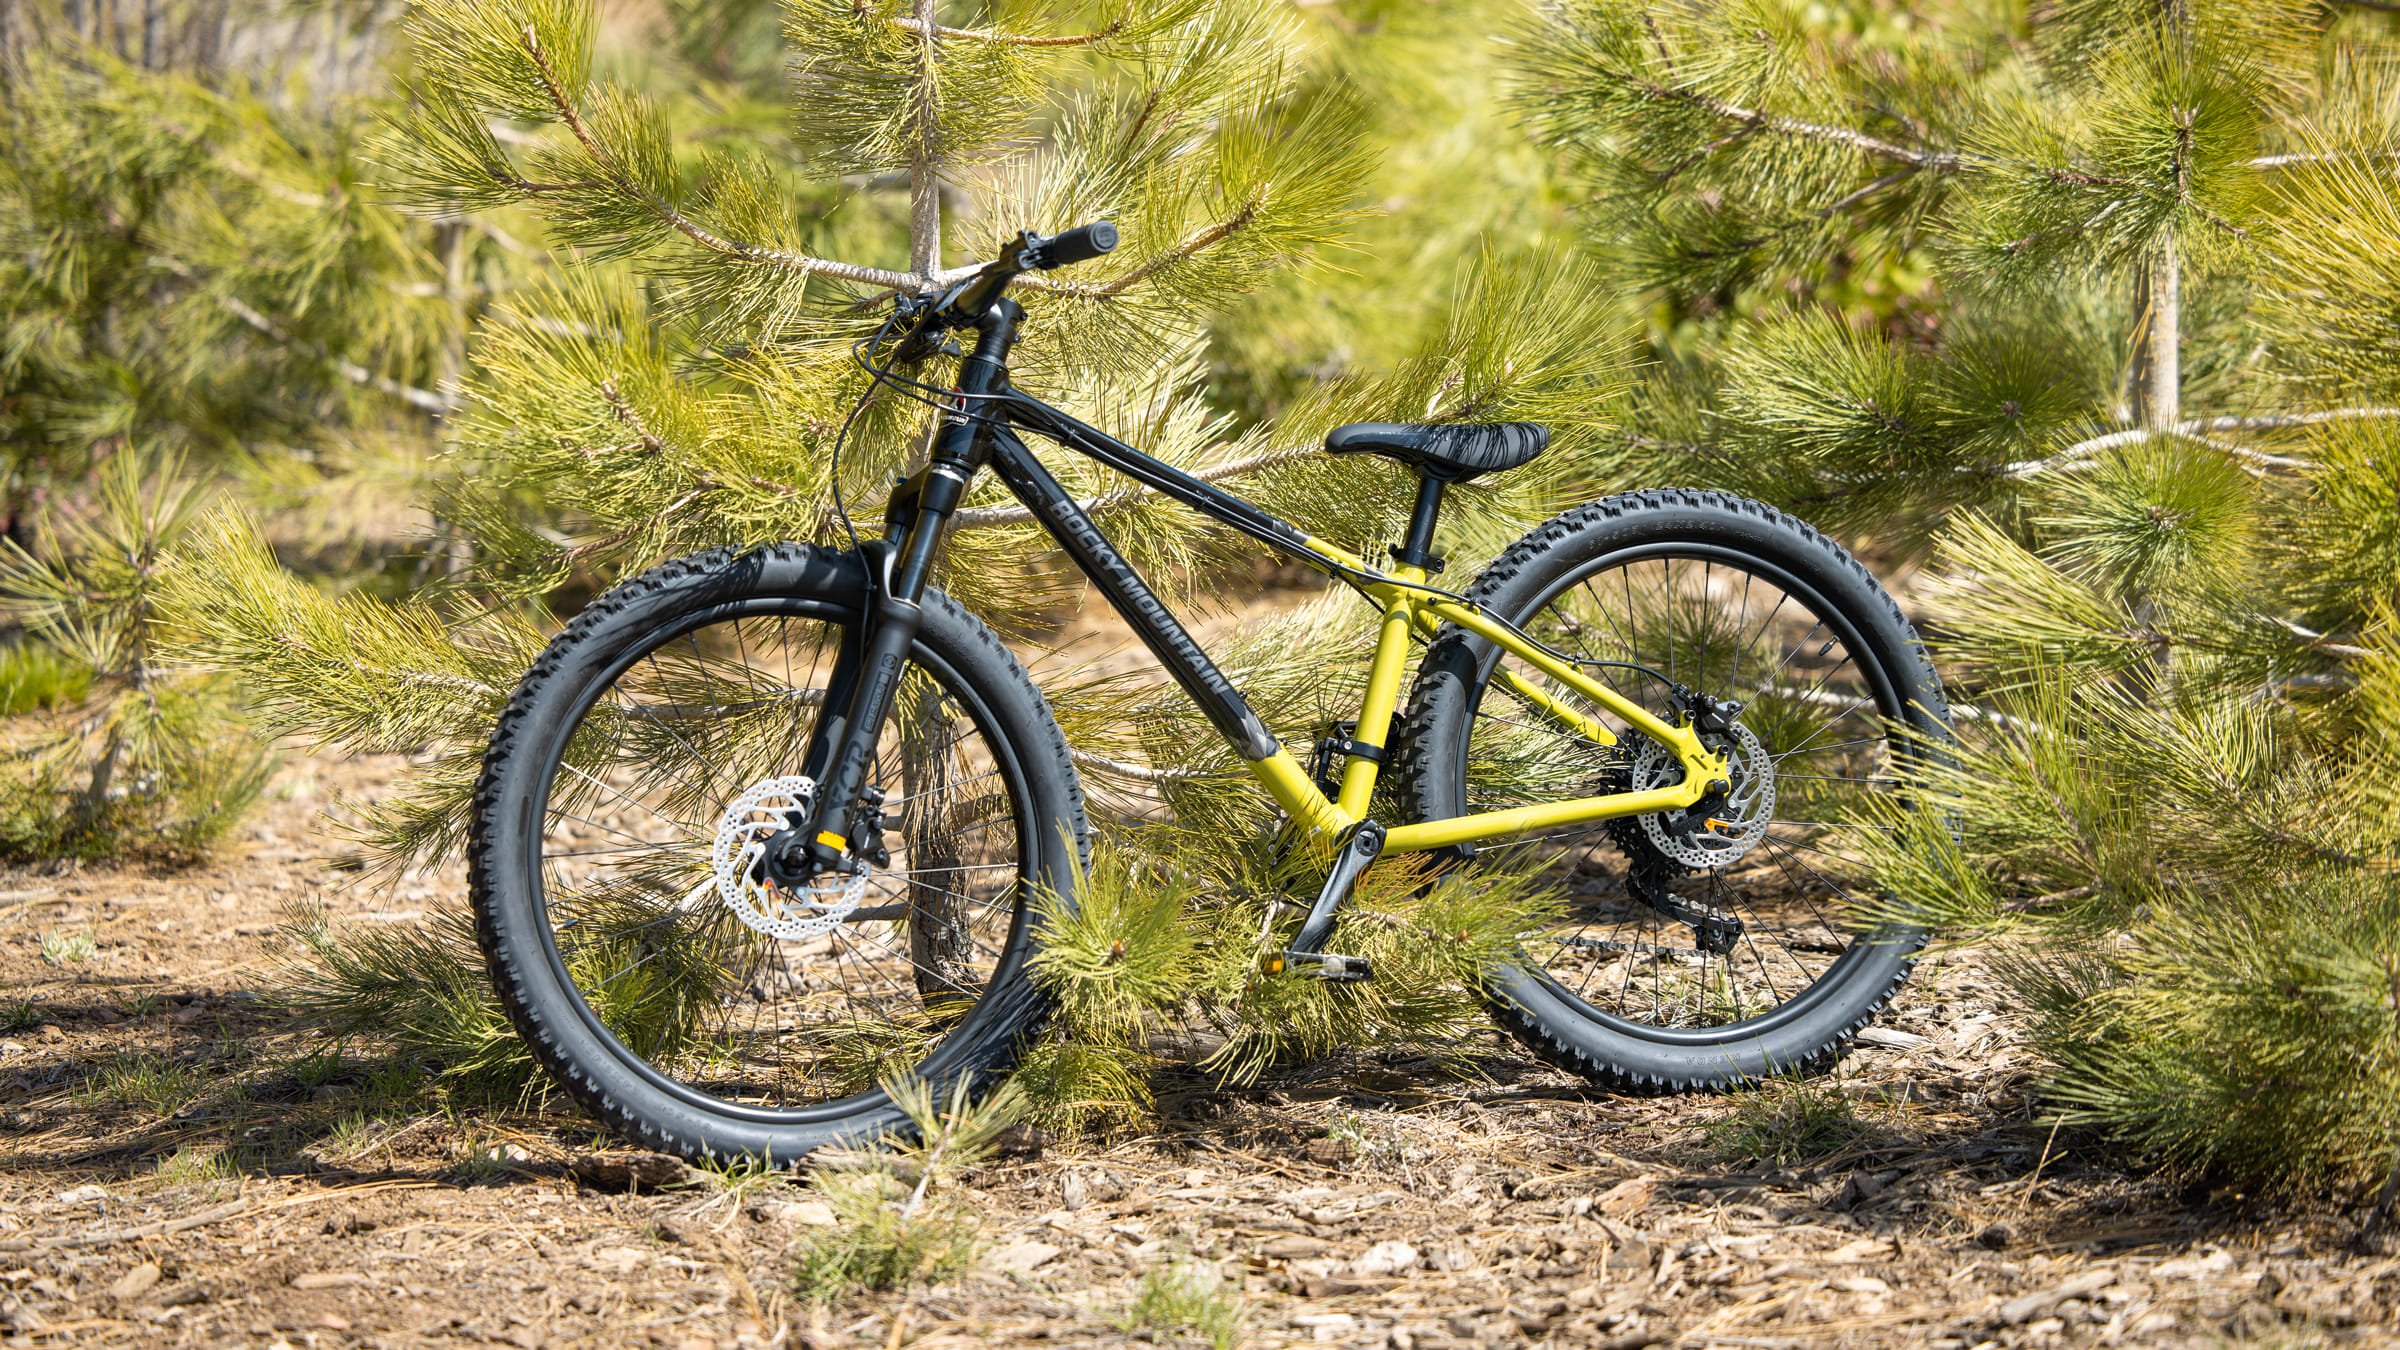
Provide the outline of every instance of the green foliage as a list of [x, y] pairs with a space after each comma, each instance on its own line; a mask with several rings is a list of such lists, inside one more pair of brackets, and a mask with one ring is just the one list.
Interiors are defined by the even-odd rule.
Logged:
[[393, 430], [418, 431], [448, 400], [430, 388], [450, 373], [466, 286], [478, 270], [467, 236], [416, 222], [359, 194], [355, 176], [355, 116], [188, 74], [146, 69], [70, 39], [20, 51], [0, 79], [0, 325], [0, 482], [12, 537], [26, 538], [26, 518], [54, 498], [72, 499], [97, 460], [130, 441], [225, 464], [288, 447], [305, 453]]
[[330, 596], [281, 568], [267, 542], [247, 520], [227, 509], [202, 520], [160, 579], [160, 606], [173, 624], [178, 656], [223, 669], [238, 669], [257, 715], [268, 731], [305, 736], [356, 754], [401, 753], [444, 744], [447, 750], [426, 772], [358, 812], [352, 824], [387, 868], [399, 868], [457, 847], [464, 837], [464, 809], [481, 749], [446, 739], [459, 726], [489, 726], [517, 678], [541, 648], [539, 634], [513, 615], [497, 614], [477, 625], [469, 641], [456, 641], [446, 618], [421, 600], [386, 605], [360, 595]]
[[1519, 935], [1543, 923], [1557, 899], [1536, 881], [1543, 859], [1434, 877], [1401, 858], [1368, 871], [1328, 940], [1330, 949], [1369, 958], [1378, 975], [1372, 983], [1347, 986], [1265, 969], [1265, 959], [1287, 945], [1306, 910], [1295, 894], [1322, 872], [1323, 862], [1270, 837], [1242, 843], [1188, 825], [1140, 827], [1103, 841], [1079, 886], [1075, 911], [1044, 905], [1045, 947], [1035, 960], [1035, 977], [1058, 1003], [1056, 1042], [1036, 1047], [1019, 1076], [1031, 1110], [1048, 1124], [1075, 1129], [1127, 1119], [1151, 1100], [1144, 1074], [1159, 1063], [1153, 1043], [1178, 1032], [1217, 1042], [1203, 1065], [1226, 1081], [1252, 1082], [1276, 1064], [1366, 1045], [1426, 1047], [1438, 1053], [1486, 1024], [1479, 990], [1486, 971], [1518, 954]]
[[21, 626], [27, 640], [17, 650], [45, 652], [13, 663], [30, 706], [0, 724], [0, 856], [19, 858], [142, 856], [162, 862], [194, 854], [238, 821], [264, 785], [265, 758], [240, 722], [225, 678], [176, 666], [161, 657], [160, 578], [165, 555], [188, 529], [202, 497], [177, 460], [123, 452], [104, 465], [89, 509], [46, 517], [32, 548], [0, 541], [0, 611]]
[[49, 644], [22, 641], [0, 648], [0, 716], [13, 717], [48, 711], [80, 701], [90, 690], [92, 672]]
[[1047, 942], [1032, 964], [1035, 976], [1056, 1002], [1061, 1019], [1092, 1043], [1123, 1043], [1141, 1035], [1147, 1017], [1175, 1004], [1189, 986], [1199, 962], [1198, 942], [1185, 921], [1199, 888], [1192, 877], [1163, 870], [1104, 845], [1076, 887], [1076, 902], [1070, 909], [1050, 895], [1037, 910]]
[[207, 1081], [207, 1074], [199, 1064], [130, 1051], [122, 1052], [97, 1070], [89, 1089], [107, 1103], [144, 1109], [153, 1117], [165, 1118], [197, 1098]]
[[1713, 1147], [1725, 1158], [1776, 1167], [1792, 1167], [1829, 1157], [1875, 1134], [1875, 1126], [1861, 1116], [1848, 1096], [1836, 1084], [1796, 1077], [1769, 1080], [1737, 1096], [1726, 1112], [1707, 1123], [1706, 1131]]
[[54, 966], [81, 964], [90, 960], [96, 951], [94, 936], [89, 929], [74, 932], [52, 931], [41, 934], [39, 940], [40, 957], [45, 963]]
[[[849, 538], [829, 506], [838, 488], [862, 533], [924, 441], [919, 407], [868, 391], [847, 355], [890, 297], [952, 283], [1013, 232], [1112, 218], [1125, 242], [1106, 258], [1024, 282], [1018, 380], [1096, 425], [1254, 497], [1313, 533], [1372, 552], [1398, 534], [1413, 485], [1389, 464], [1327, 461], [1314, 444], [1342, 421], [1543, 419], [1558, 429], [1557, 448], [1531, 470], [1452, 493], [1450, 554], [1470, 566], [1610, 473], [1600, 429], [1626, 366], [1619, 344], [1590, 320], [1591, 269], [1521, 236], [1483, 251], [1469, 230], [1411, 252], [1390, 325], [1348, 300], [1376, 359], [1303, 389], [1276, 373], [1272, 425], [1211, 384], [1229, 361], [1264, 360], [1248, 326], [1343, 245], [1402, 234], [1361, 223], [1372, 151], [1403, 137], [1404, 118], [1341, 78], [1379, 66], [1383, 90], [1406, 84], [1397, 54], [1458, 42], [1478, 22], [1390, 6], [1360, 30], [1263, 0], [947, 7], [931, 32], [913, 5], [789, 3], [782, 82], [687, 7], [669, 6], [665, 43], [637, 58], [570, 0], [439, 0], [411, 12], [405, 96], [389, 105], [368, 156], [388, 198], [441, 220], [497, 213], [572, 264], [510, 296], [473, 335], [432, 501], [455, 566], [400, 602], [326, 591], [283, 572], [263, 532], [230, 515], [210, 519], [165, 578], [183, 657], [246, 674], [265, 726], [322, 746], [419, 755], [423, 767], [349, 820], [378, 876], [454, 856], [485, 731], [562, 609], [628, 572], [703, 546]], [[1150, 1028], [1184, 1016], [1240, 1031], [1229, 1072], [1337, 1046], [1367, 1027], [1446, 1037], [1476, 1008], [1467, 989], [1529, 898], [1396, 883], [1357, 939], [1448, 991], [1412, 1002], [1309, 991], [1251, 997], [1262, 910], [1323, 860], [1265, 861], [1256, 793], [1218, 775], [1220, 745], [1157, 675], [1102, 676], [1060, 660], [1037, 672], [1095, 788], [1135, 813], [1169, 800], [1176, 829], [1129, 833], [1096, 868], [1090, 909], [1051, 917], [1065, 936], [1043, 967], [1075, 1034], [1032, 1047], [1023, 1078], [1053, 1122], [1123, 1120], [1146, 1100]], [[523, 1080], [456, 914], [417, 934], [314, 938], [290, 996], [346, 1034], [388, 1036], [463, 1081], [515, 1089]], [[1258, 546], [1082, 460], [1052, 466], [1132, 559], [1198, 602], [1260, 566]], [[1069, 599], [1045, 533], [989, 481], [954, 524], [940, 584], [999, 625], [1022, 624]], [[1323, 691], [1355, 680], [1365, 608], [1319, 604], [1232, 644], [1271, 726], [1304, 744], [1332, 709]], [[888, 1053], [931, 1029], [896, 1020], [837, 1047], [864, 1087]], [[661, 984], [656, 1002], [614, 1013], [671, 1049], [684, 1005]], [[1490, 154], [1467, 139], [1409, 168], [1420, 188]], [[691, 969], [664, 973], [704, 1000], [717, 966], [705, 943]], [[1289, 1030], [1248, 1027], [1286, 1002], [1300, 1020]], [[1403, 933], [1420, 912], [1449, 926], [1439, 939]], [[1210, 828], [1236, 824], [1234, 849], [1197, 847]], [[1507, 171], [1538, 177], [1520, 148]]]
[[[430, 1073], [445, 1089], [469, 1101], [501, 1101], [537, 1093], [535, 1061], [492, 994], [468, 916], [445, 908], [419, 928], [372, 926], [337, 932], [320, 910], [292, 914], [284, 928], [292, 944], [275, 991], [280, 1002], [339, 1039], [367, 1041]], [[597, 1016], [630, 1050], [657, 1060], [673, 1061], [747, 959], [754, 936], [727, 915], [686, 915], [648, 894], [581, 893], [561, 903], [563, 919], [594, 935], [576, 948], [573, 966]], [[634, 978], [598, 979], [582, 966], [615, 971], [627, 965], [622, 944], [630, 941], [653, 953]]]
[[1874, 848], [1893, 914], [2002, 942], [2010, 986], [2034, 1006], [2051, 1089], [2073, 1115], [2168, 1163], [2301, 1189], [2380, 1184], [2396, 1151], [2391, 1018], [2354, 1015], [2392, 954], [2386, 879], [2400, 848], [2400, 711], [2391, 662], [2400, 561], [2395, 505], [2396, 302], [2389, 260], [2400, 241], [2388, 156], [2400, 139], [2400, 29], [2365, 6], [2082, 0], [2059, 4], [1620, 4], [1568, 0], [1530, 22], [1518, 69], [1523, 113], [1589, 188], [1592, 238], [1618, 278], [1648, 291], [1660, 364], [1638, 392], [1624, 459], [1632, 473], [1722, 484], [1772, 499], [1891, 553], [1924, 549], [1910, 605], [1943, 659], [1965, 744], [1919, 771], [1946, 812], [1903, 819]]
[[[2390, 186], [2369, 167], [2392, 140], [2389, 25], [2309, 5], [2158, 6], [2137, 0], [2054, 6], [1802, 4], [1621, 5], [1582, 0], [1547, 8], [1523, 35], [1516, 97], [1527, 121], [1588, 186], [1591, 238], [1616, 279], [1650, 293], [1662, 362], [1642, 388], [1626, 454], [1637, 477], [1706, 482], [1806, 506], [1812, 520], [1872, 530], [1933, 520], [1959, 504], [2011, 513], [2024, 480], [2088, 461], [2095, 436], [2133, 423], [2254, 414], [2259, 392], [2244, 370], [2308, 375], [2313, 399], [2369, 390], [2390, 311], [2376, 222], [2390, 220]], [[2178, 346], [2183, 381], [2162, 405], [2143, 387], [2153, 343]], [[2182, 281], [2172, 312], [2149, 303], [2163, 275]], [[2280, 339], [2256, 351], [2255, 313]], [[1812, 299], [1843, 304], [1840, 318], [1814, 313]]]
[[236, 1160], [222, 1147], [186, 1145], [158, 1163], [150, 1175], [153, 1180], [167, 1187], [198, 1189], [213, 1195], [237, 1192], [242, 1175]]
[[1214, 1267], [1182, 1260], [1144, 1271], [1133, 1300], [1116, 1319], [1117, 1329], [1130, 1333], [1147, 1333], [1149, 1339], [1163, 1343], [1184, 1335], [1220, 1350], [1231, 1350], [1239, 1343], [1243, 1306], [1237, 1282], [1229, 1281]]
[[794, 1272], [795, 1291], [805, 1302], [824, 1303], [845, 1295], [942, 1282], [962, 1272], [974, 1258], [982, 1211], [959, 1181], [988, 1155], [1021, 1106], [1014, 1092], [1006, 1089], [970, 1106], [963, 1091], [938, 1110], [922, 1079], [885, 1084], [916, 1126], [913, 1140], [885, 1142], [865, 1150], [818, 1155], [811, 1176], [811, 1188], [833, 1213], [835, 1224], [811, 1232], [798, 1247]]
[[443, 910], [421, 928], [374, 927], [337, 935], [320, 912], [292, 914], [285, 929], [293, 945], [274, 986], [275, 1000], [337, 1037], [365, 1039], [390, 1051], [395, 1059], [420, 1066], [437, 1082], [469, 1101], [507, 1101], [532, 1091], [535, 1064], [495, 999], [484, 975], [471, 924], [460, 911]]
[[2400, 888], [2387, 879], [2325, 876], [2274, 890], [2227, 888], [2201, 896], [2178, 893], [2161, 902], [2135, 946], [2093, 952], [2083, 963], [2039, 962], [2016, 981], [2034, 992], [2042, 1039], [2056, 1062], [2051, 1090], [2075, 1118], [2105, 1123], [2158, 1157], [2190, 1170], [2269, 1180], [2276, 1189], [2298, 1193], [2382, 1183], [2400, 1155], [2391, 1106], [2400, 1099], [2400, 1033], [2394, 1030], [2393, 991], [2400, 976]]
[[[1217, 389], [1246, 421], [1280, 418], [1330, 379], [1373, 378], [1407, 361], [1446, 322], [1460, 267], [1492, 249], [1529, 279], [1554, 262], [1538, 250], [1566, 221], [1568, 207], [1543, 151], [1525, 141], [1501, 95], [1506, 45], [1493, 39], [1524, 13], [1515, 0], [1454, 0], [1434, 5], [1405, 0], [1345, 0], [1341, 4], [1291, 6], [1286, 10], [1301, 27], [1304, 52], [1298, 99], [1353, 103], [1360, 114], [1359, 136], [1375, 153], [1362, 172], [1358, 195], [1365, 208], [1337, 249], [1272, 281], [1211, 325]], [[1595, 359], [1614, 350], [1616, 305], [1606, 295], [1586, 291], [1559, 309], [1518, 316], [1493, 310], [1492, 319], [1577, 315], [1552, 327], [1560, 338], [1583, 343]], [[1594, 380], [1587, 394], [1614, 387], [1617, 379]], [[1554, 424], [1563, 433], [1589, 415]]]
[[412, 218], [362, 192], [357, 177], [361, 108], [341, 93], [377, 40], [375, 15], [309, 16], [270, 0], [199, 6], [160, 0], [131, 23], [86, 4], [19, 4], [0, 23], [0, 523], [11, 622], [0, 678], [8, 767], [0, 773], [0, 853], [15, 857], [187, 856], [232, 824], [257, 788], [258, 758], [231, 717], [226, 681], [196, 678], [152, 650], [166, 635], [148, 620], [164, 552], [187, 523], [195, 490], [168, 482], [187, 463], [195, 480], [252, 486], [297, 555], [391, 547], [398, 495], [414, 490], [434, 418], [447, 410], [471, 315], [515, 254], [482, 233]]

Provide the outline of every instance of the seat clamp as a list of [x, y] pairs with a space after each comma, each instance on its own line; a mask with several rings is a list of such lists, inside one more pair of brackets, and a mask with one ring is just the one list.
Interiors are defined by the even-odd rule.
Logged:
[[1389, 551], [1394, 560], [1402, 564], [1421, 568], [1430, 575], [1442, 573], [1446, 565], [1446, 560], [1430, 553], [1401, 546], [1392, 546]]

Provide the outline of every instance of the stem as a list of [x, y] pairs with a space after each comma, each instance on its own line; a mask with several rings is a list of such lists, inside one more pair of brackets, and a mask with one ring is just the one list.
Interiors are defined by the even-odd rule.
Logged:
[[[2338, 422], [2400, 418], [2400, 406], [2369, 406], [2303, 412], [2199, 418], [2159, 427], [2146, 426], [2113, 431], [2077, 442], [2046, 459], [2022, 461], [2003, 466], [2000, 472], [2009, 477], [2024, 478], [2077, 466], [2098, 452], [2168, 434], [2195, 437], [2238, 431], [2280, 430]], [[2295, 467], [2303, 462], [2232, 446], [2237, 456], [2268, 467]]]
[[229, 295], [219, 297], [218, 304], [244, 324], [278, 342], [319, 357], [344, 378], [392, 396], [422, 411], [441, 417], [456, 409], [455, 399], [445, 393], [417, 388], [375, 373], [317, 344], [295, 339], [272, 320], [245, 302]]
[[932, 33], [944, 38], [1038, 48], [1070, 47], [1092, 45], [1107, 41], [1121, 31], [1124, 25], [1122, 18], [1092, 32], [1076, 34], [1041, 36], [1006, 33], [995, 29], [969, 29], [933, 24], [928, 15], [931, 6], [920, 6], [917, 17], [892, 20], [899, 28], [912, 33]]
[[1694, 90], [1647, 82], [1642, 89], [1652, 97], [1683, 102], [1703, 109], [1720, 118], [1750, 127], [1796, 138], [1839, 144], [1866, 154], [1903, 163], [1919, 169], [1945, 171], [1961, 167], [1967, 157], [1953, 149], [1920, 150], [1890, 142], [1847, 127], [1782, 117], [1709, 96]]
[[436, 385], [441, 390], [455, 389], [464, 372], [467, 336], [470, 330], [469, 293], [466, 276], [466, 223], [463, 218], [452, 217], [439, 222], [435, 228], [437, 253], [443, 265], [443, 278], [440, 284], [441, 297], [447, 309], [448, 329], [441, 342]]

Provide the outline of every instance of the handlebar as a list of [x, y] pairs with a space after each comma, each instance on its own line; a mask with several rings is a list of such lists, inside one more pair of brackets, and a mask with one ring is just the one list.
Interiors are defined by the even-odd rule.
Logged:
[[1089, 260], [1112, 251], [1118, 243], [1118, 233], [1112, 222], [1102, 220], [1063, 232], [1041, 243], [1041, 260], [1036, 265], [1045, 269], [1060, 267]]
[[1001, 297], [1010, 281], [1027, 271], [1048, 270], [1090, 260], [1114, 250], [1120, 238], [1112, 222], [1102, 220], [1046, 237], [1025, 230], [1002, 244], [998, 256], [973, 275], [935, 296], [919, 300], [901, 299], [904, 315], [913, 304], [919, 310], [901, 346], [916, 355], [937, 343], [943, 330], [974, 325]]

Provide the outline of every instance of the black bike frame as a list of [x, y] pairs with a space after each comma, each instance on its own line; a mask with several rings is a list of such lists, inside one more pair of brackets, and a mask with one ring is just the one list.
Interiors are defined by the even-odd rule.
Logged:
[[[1432, 532], [1437, 486], [1423, 490], [1397, 574], [1384, 571], [1041, 401], [1009, 388], [1006, 359], [1022, 309], [1003, 297], [981, 315], [976, 348], [964, 358], [926, 467], [895, 489], [887, 510], [885, 539], [864, 546], [873, 595], [863, 640], [842, 650], [803, 770], [821, 786], [810, 820], [791, 835], [812, 869], [840, 868], [860, 820], [869, 763], [922, 617], [919, 605], [935, 549], [975, 475], [988, 466], [1102, 593], [1287, 812], [1328, 838], [1364, 819], [1409, 636], [1448, 621], [1499, 646], [1675, 751], [1688, 771], [1683, 784], [1396, 827], [1389, 847], [1409, 851], [1472, 842], [1537, 827], [1689, 806], [1725, 768], [1686, 725], [1667, 723], [1460, 598], [1424, 586], [1422, 560]], [[1386, 608], [1382, 633], [1339, 804], [1318, 789], [1174, 615], [1018, 435], [1020, 427], [1094, 460], [1365, 593]], [[1615, 743], [1613, 732], [1504, 671], [1496, 678], [1600, 744]], [[794, 857], [781, 870], [795, 884], [806, 878]]]

